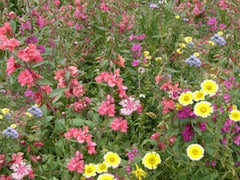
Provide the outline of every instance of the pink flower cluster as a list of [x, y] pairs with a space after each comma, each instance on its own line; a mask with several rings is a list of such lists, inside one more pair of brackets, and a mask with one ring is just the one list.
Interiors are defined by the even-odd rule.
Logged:
[[120, 33], [124, 33], [122, 32], [127, 31], [131, 30], [134, 24], [134, 16], [129, 15], [128, 16], [124, 10], [123, 15], [121, 21], [119, 23], [119, 29]]
[[37, 48], [37, 46], [33, 44], [29, 44], [28, 47], [27, 47], [24, 49], [18, 51], [17, 53], [17, 57], [22, 60], [26, 62], [35, 62], [35, 63], [43, 61], [43, 59], [41, 55], [41, 54]]
[[114, 117], [115, 113], [115, 108], [114, 99], [111, 95], [107, 95], [107, 97], [106, 101], [102, 102], [99, 108], [98, 109], [99, 114], [104, 115], [108, 115], [110, 117]]
[[127, 124], [127, 120], [126, 120], [121, 117], [118, 117], [116, 118], [112, 121], [111, 126], [112, 130], [116, 131], [120, 130], [119, 131], [126, 133], [124, 132], [127, 132], [128, 127]]
[[21, 72], [18, 76], [18, 82], [19, 82], [21, 86], [27, 85], [28, 88], [31, 88], [34, 84], [34, 80], [39, 79], [37, 78], [42, 78], [42, 76], [41, 76], [35, 72], [31, 70], [25, 69], [25, 70]]
[[15, 48], [19, 46], [20, 44], [20, 43], [17, 39], [13, 38], [9, 39], [8, 40], [7, 35], [11, 35], [12, 33], [12, 29], [9, 22], [5, 22], [3, 26], [4, 27], [0, 27], [0, 49], [3, 50], [7, 49], [11, 52], [13, 52]]
[[83, 129], [83, 130], [80, 128], [72, 128], [68, 130], [69, 131], [64, 134], [64, 135], [66, 139], [74, 138], [75, 139], [81, 144], [85, 142], [87, 143], [88, 154], [94, 154], [96, 153], [95, 149], [96, 143], [92, 141], [92, 136], [93, 135], [89, 134], [89, 131], [88, 126], [84, 126]]
[[69, 84], [68, 87], [69, 88], [66, 92], [65, 90], [65, 94], [68, 98], [72, 96], [73, 96], [78, 98], [84, 95], [84, 90], [82, 85], [80, 84], [79, 83], [77, 78], [75, 77], [78, 75], [78, 71], [77, 67], [73, 66], [68, 66], [70, 67], [66, 68], [53, 72], [55, 73], [54, 79], [58, 81], [58, 84], [57, 88], [63, 88], [67, 87], [67, 81], [68, 81], [65, 76], [68, 70], [68, 72], [70, 72], [71, 79]]
[[75, 154], [75, 156], [71, 158], [69, 163], [67, 165], [68, 170], [71, 171], [77, 171], [79, 173], [83, 173], [84, 169], [84, 164], [83, 155], [84, 154], [80, 153], [80, 151], [76, 151]]
[[120, 109], [120, 113], [125, 116], [130, 115], [134, 112], [137, 111], [139, 113], [143, 112], [142, 111], [142, 107], [139, 100], [135, 100], [135, 98], [133, 97], [128, 97], [126, 98], [119, 103], [120, 106], [121, 104], [122, 108]]
[[14, 171], [13, 172], [11, 175], [11, 177], [15, 180], [22, 180], [23, 178], [28, 176], [28, 178], [33, 179], [35, 176], [33, 171], [31, 167], [31, 165], [29, 165], [24, 161], [23, 157], [23, 153], [19, 152], [16, 155], [15, 152], [12, 156], [12, 163], [13, 163], [10, 168], [10, 169]]
[[81, 99], [76, 102], [73, 103], [73, 107], [75, 112], [77, 112], [81, 113], [83, 110], [84, 109], [91, 103], [91, 99], [88, 97], [84, 97], [84, 99]]
[[165, 114], [169, 112], [170, 110], [174, 110], [175, 106], [174, 101], [171, 99], [165, 99], [165, 98], [164, 96], [161, 102], [163, 106], [162, 113]]
[[114, 73], [113, 75], [113, 73], [105, 72], [100, 73], [96, 78], [95, 76], [95, 81], [98, 82], [103, 82], [103, 81], [109, 85], [111, 87], [117, 86], [118, 88], [119, 97], [122, 98], [126, 97], [126, 91], [124, 91], [128, 88], [127, 87], [123, 85], [123, 79], [118, 77], [120, 76], [120, 74], [120, 69], [116, 69]]

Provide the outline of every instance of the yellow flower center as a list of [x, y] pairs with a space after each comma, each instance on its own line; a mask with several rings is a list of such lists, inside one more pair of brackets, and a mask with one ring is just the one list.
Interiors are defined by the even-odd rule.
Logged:
[[149, 158], [149, 163], [151, 164], [155, 164], [156, 161], [154, 157], [150, 157], [152, 158]]
[[187, 96], [185, 96], [184, 99], [186, 101], [188, 101], [190, 98]]
[[201, 93], [197, 93], [197, 97], [200, 98], [204, 95]]
[[111, 162], [114, 162], [115, 160], [114, 156], [113, 158], [112, 156], [110, 159]]
[[197, 149], [193, 149], [191, 153], [196, 156], [197, 154], [198, 156], [198, 152], [199, 153]]
[[212, 90], [212, 86], [211, 85], [207, 85], [206, 88], [208, 90]]
[[92, 171], [92, 169], [90, 168], [86, 170], [88, 171], [86, 172], [91, 173]]
[[205, 107], [201, 107], [200, 110], [203, 114], [204, 113], [207, 111], [207, 108]]

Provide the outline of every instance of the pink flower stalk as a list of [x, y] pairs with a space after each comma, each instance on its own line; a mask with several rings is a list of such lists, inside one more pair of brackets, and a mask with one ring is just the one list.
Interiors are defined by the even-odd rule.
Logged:
[[110, 11], [110, 9], [106, 4], [104, 0], [102, 0], [101, 3], [100, 7], [98, 8], [104, 12], [106, 12]]
[[30, 62], [32, 61], [36, 63], [36, 62], [40, 62], [44, 60], [43, 59], [40, 52], [37, 50], [37, 46], [33, 44], [29, 44], [28, 47], [24, 48], [26, 49], [21, 50], [20, 49], [17, 53], [18, 58], [26, 62]]
[[6, 71], [8, 76], [10, 76], [15, 70], [15, 61], [13, 55], [7, 60], [7, 66]]
[[99, 114], [104, 115], [108, 115], [110, 117], [114, 117], [115, 113], [115, 108], [114, 99], [111, 95], [107, 95], [107, 100], [101, 103], [100, 107], [98, 109]]
[[76, 151], [75, 154], [75, 156], [71, 158], [69, 163], [67, 165], [68, 170], [71, 171], [77, 171], [79, 173], [83, 173], [84, 171], [84, 165], [83, 154], [80, 153], [80, 151]]
[[66, 139], [74, 138], [75, 139], [81, 144], [85, 142], [87, 143], [88, 147], [87, 146], [88, 150], [89, 155], [90, 154], [94, 154], [96, 153], [95, 149], [96, 143], [94, 142], [92, 142], [92, 136], [93, 135], [89, 134], [88, 126], [84, 126], [83, 129], [83, 130], [80, 128], [72, 128], [68, 130], [69, 131], [64, 134], [64, 135]]
[[120, 114], [125, 115], [125, 116], [130, 115], [134, 112], [138, 110], [138, 109], [140, 105], [141, 107], [140, 102], [139, 100], [135, 100], [135, 98], [133, 97], [129, 97], [125, 99], [120, 102], [119, 105], [123, 106], [122, 107], [120, 110]]
[[127, 87], [123, 85], [123, 79], [118, 77], [120, 76], [120, 69], [116, 69], [114, 73], [113, 75], [113, 73], [105, 72], [100, 73], [96, 78], [95, 76], [95, 81], [97, 82], [101, 82], [103, 81], [109, 85], [111, 87], [117, 86], [118, 88], [119, 97], [122, 98], [126, 97], [126, 93]]
[[169, 112], [170, 110], [174, 110], [175, 106], [175, 105], [172, 99], [165, 99], [165, 97], [163, 97], [163, 100], [161, 102], [163, 106], [163, 108], [162, 113], [165, 114]]
[[127, 120], [126, 120], [121, 117], [118, 117], [116, 118], [112, 121], [111, 126], [112, 130], [116, 131], [120, 130], [119, 131], [126, 133], [124, 132], [127, 132], [128, 127], [127, 124]]
[[134, 16], [127, 15], [125, 11], [124, 10], [123, 15], [121, 21], [119, 23], [119, 29], [120, 33], [123, 33], [124, 31], [128, 31], [132, 29], [134, 22]]

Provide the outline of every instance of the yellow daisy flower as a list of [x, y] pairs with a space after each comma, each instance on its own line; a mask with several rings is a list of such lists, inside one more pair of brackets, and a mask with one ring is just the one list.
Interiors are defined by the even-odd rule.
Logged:
[[200, 54], [196, 52], [197, 53], [192, 54], [196, 57], [199, 57], [200, 55]]
[[18, 126], [15, 124], [11, 124], [10, 127], [14, 129]]
[[32, 117], [32, 114], [28, 112], [26, 112], [25, 115], [29, 117]]
[[155, 152], [148, 152], [150, 153], [145, 153], [147, 154], [143, 157], [142, 162], [142, 164], [147, 168], [153, 170], [151, 169], [156, 169], [158, 164], [162, 163], [161, 162], [161, 159], [159, 154]]
[[180, 19], [180, 17], [181, 16], [177, 15], [176, 14], [175, 19]]
[[229, 115], [229, 118], [232, 120], [238, 122], [236, 121], [240, 121], [240, 111], [238, 110], [232, 110]]
[[199, 103], [195, 104], [194, 109], [194, 113], [198, 116], [205, 118], [209, 116], [210, 116], [210, 115], [213, 111], [213, 107], [210, 105], [212, 104], [206, 101], [200, 101], [202, 102], [197, 102]]
[[5, 108], [1, 109], [2, 114], [4, 115], [8, 113], [9, 113], [10, 110], [8, 108]]
[[105, 173], [101, 175], [96, 179], [99, 180], [115, 180], [114, 175], [107, 173]]
[[154, 60], [158, 62], [158, 61], [162, 61], [162, 57], [156, 57]]
[[220, 30], [217, 34], [221, 36], [223, 35], [223, 32], [221, 31]]
[[147, 60], [151, 60], [153, 58], [149, 55], [145, 56]]
[[186, 47], [185, 43], [181, 43], [178, 45], [182, 48], [185, 48]]
[[144, 56], [148, 56], [149, 55], [149, 51], [145, 51], [143, 52]]
[[205, 95], [203, 90], [198, 90], [200, 91], [195, 91], [193, 95], [194, 95], [194, 101], [198, 101], [203, 100], [205, 99]]
[[184, 106], [186, 106], [193, 103], [193, 93], [189, 91], [182, 93], [179, 97], [178, 99], [179, 103], [183, 105]]
[[218, 86], [215, 81], [211, 80], [205, 80], [205, 81], [201, 83], [201, 87], [202, 89], [205, 93], [210, 95], [211, 96], [215, 95], [216, 94], [218, 90]]
[[182, 54], [183, 52], [181, 48], [179, 48], [175, 51], [179, 54]]
[[146, 177], [146, 173], [143, 169], [139, 168], [137, 164], [136, 165], [136, 170], [131, 172], [135, 175], [135, 177], [139, 179], [137, 180], [143, 180], [141, 179]]
[[104, 155], [104, 159], [107, 165], [111, 167], [116, 168], [120, 165], [121, 161], [121, 159], [117, 153], [109, 152], [108, 153]]
[[97, 165], [97, 172], [100, 173], [107, 172], [108, 168], [108, 166], [106, 162], [104, 162]]
[[1, 116], [0, 114], [0, 121], [3, 117], [2, 114]]
[[204, 154], [204, 150], [202, 146], [198, 144], [192, 144], [188, 146], [187, 149], [187, 156], [192, 160], [197, 161], [201, 159], [202, 157], [203, 159]]
[[192, 42], [192, 37], [188, 37], [190, 36], [184, 38], [182, 39], [186, 42], [185, 43], [189, 44], [188, 43]]
[[208, 41], [209, 44], [213, 46], [216, 44], [212, 41]]
[[90, 163], [90, 164], [84, 166], [84, 174], [83, 175], [87, 178], [93, 177], [96, 176], [96, 171], [97, 169], [95, 164]]

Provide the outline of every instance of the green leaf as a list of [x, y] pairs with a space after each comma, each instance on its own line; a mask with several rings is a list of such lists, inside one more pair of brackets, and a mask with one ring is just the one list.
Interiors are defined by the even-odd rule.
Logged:
[[36, 82], [40, 85], [51, 85], [52, 86], [53, 85], [49, 80], [45, 79], [38, 79]]
[[65, 91], [69, 89], [67, 88], [58, 88], [60, 89], [55, 89], [51, 92], [49, 96], [52, 97], [54, 97], [58, 95], [63, 93]]

